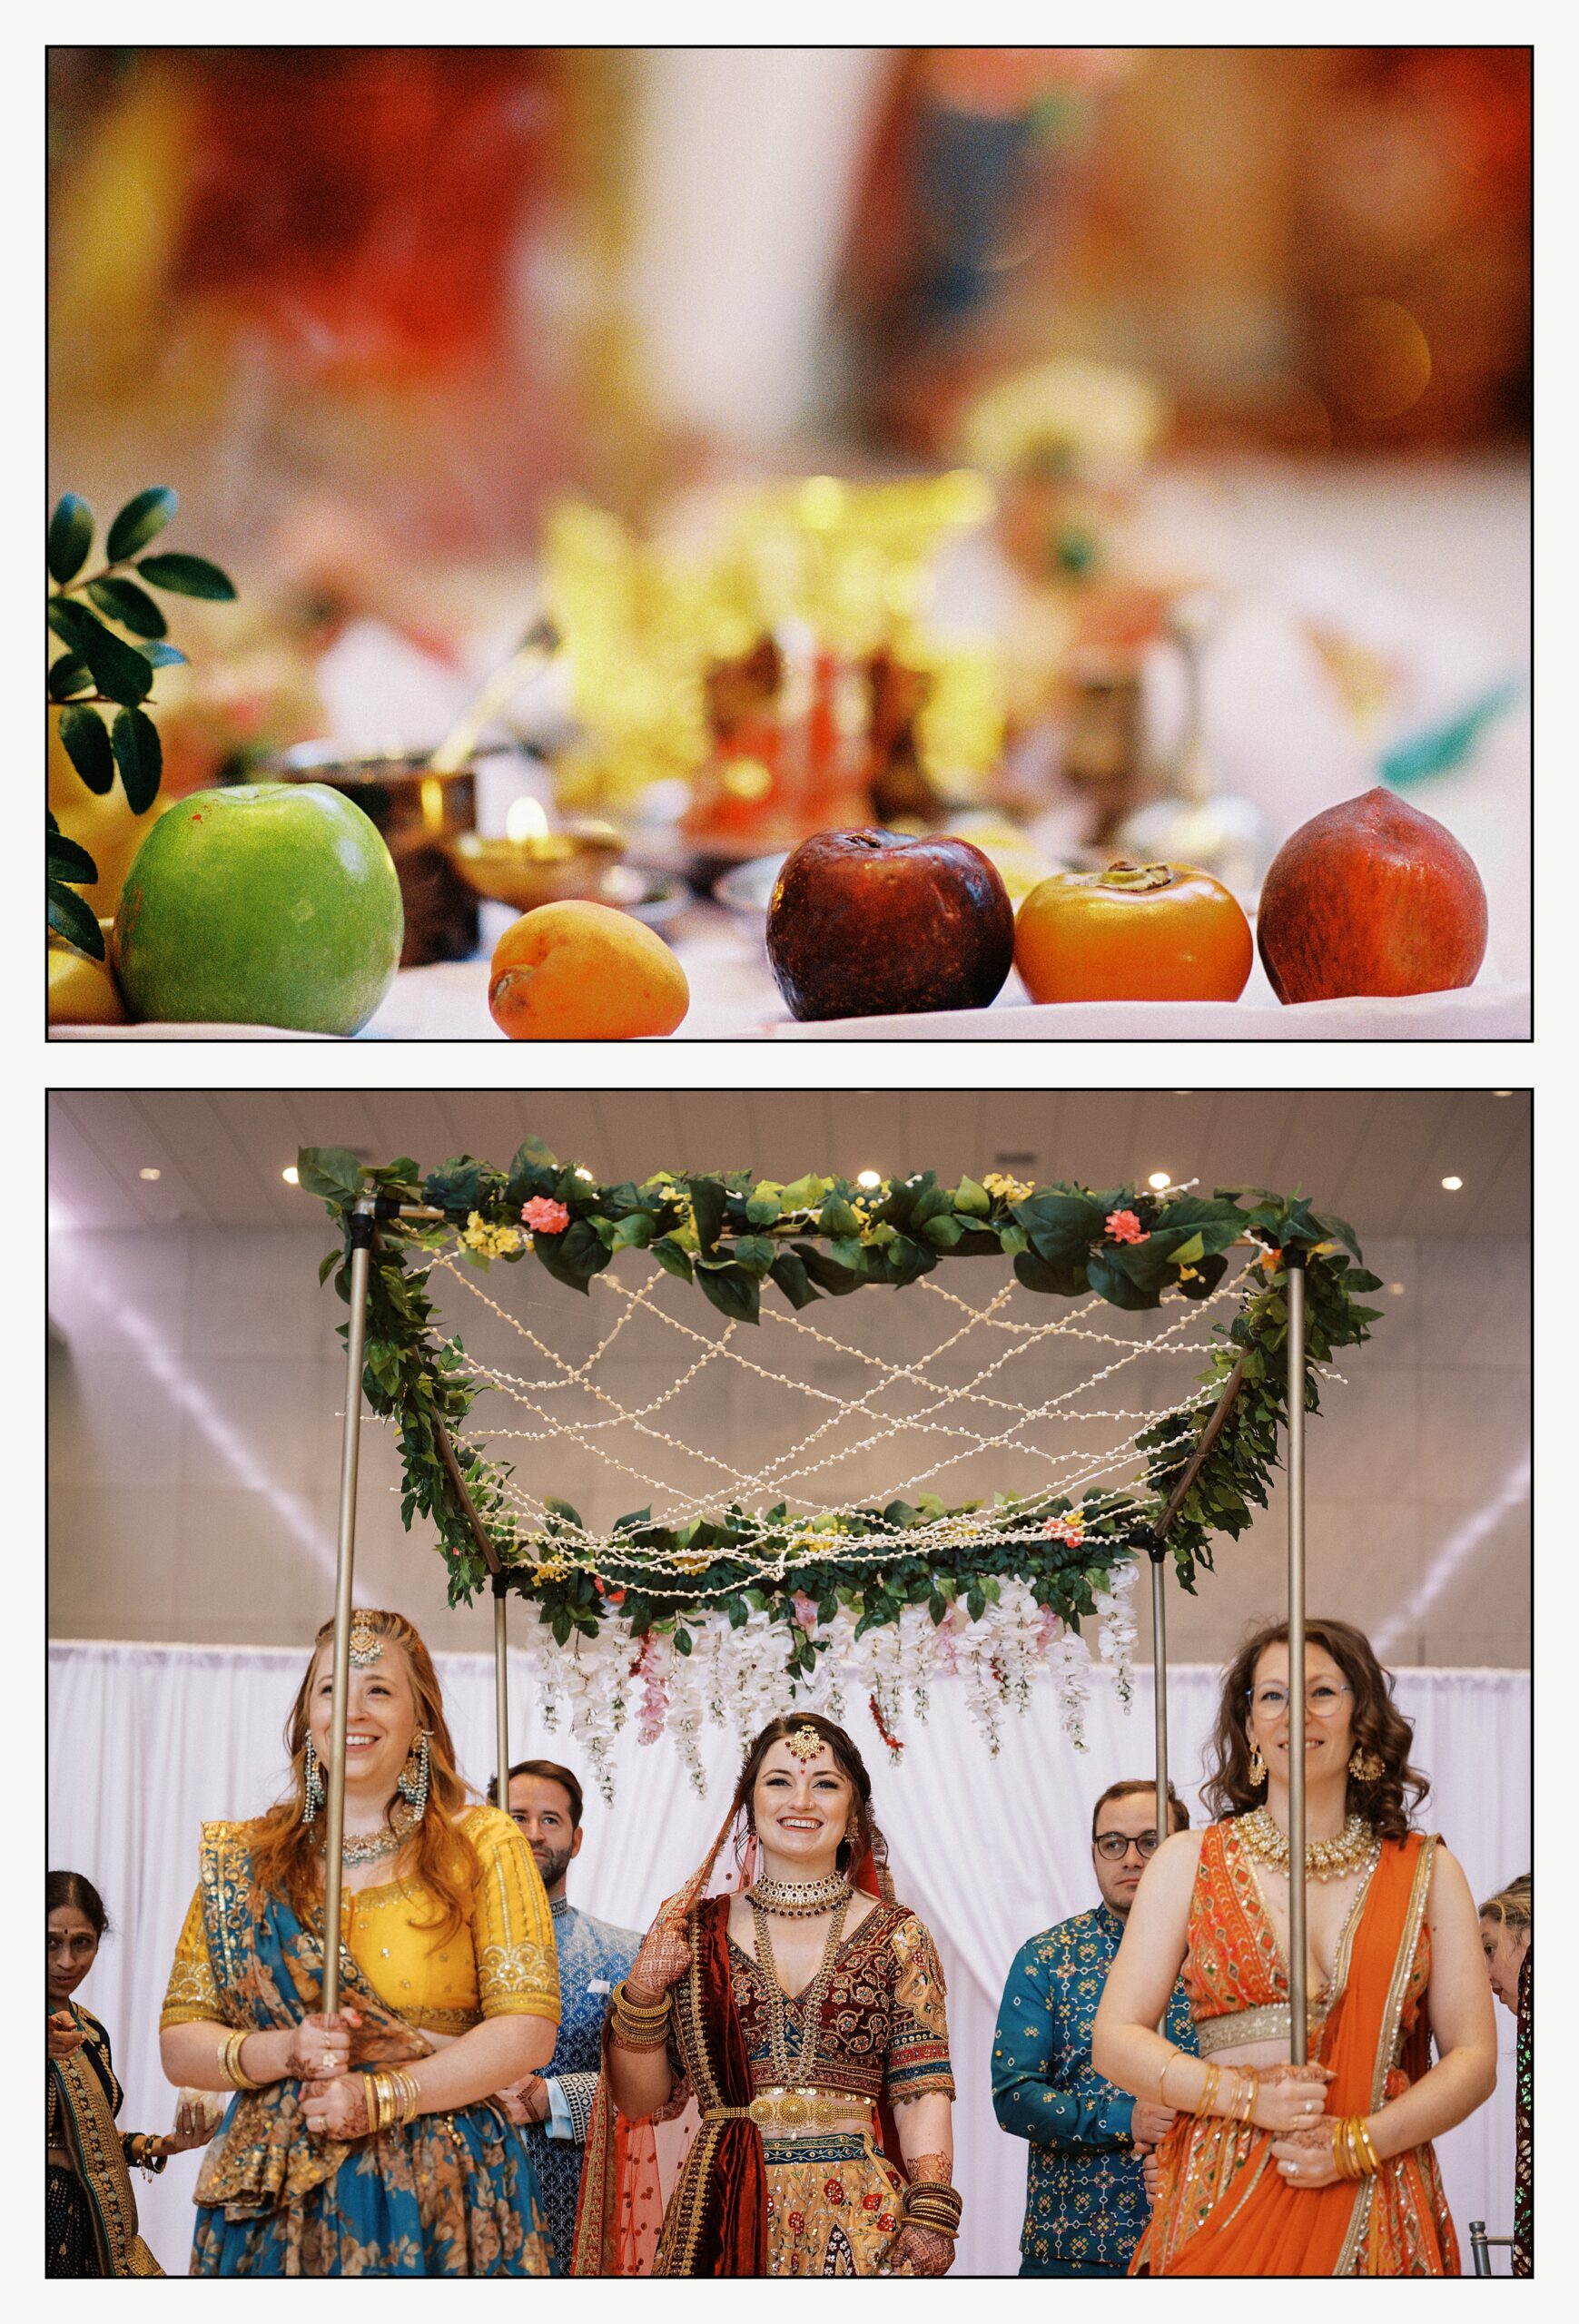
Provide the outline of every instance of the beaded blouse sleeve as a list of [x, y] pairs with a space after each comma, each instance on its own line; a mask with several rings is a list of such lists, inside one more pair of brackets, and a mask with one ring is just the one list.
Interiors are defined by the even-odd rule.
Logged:
[[509, 1816], [489, 1807], [475, 1811], [468, 1831], [480, 1866], [471, 1917], [479, 2004], [484, 2018], [528, 2014], [558, 2024], [561, 2014], [558, 1965], [551, 1911], [528, 1845]]
[[952, 2099], [955, 2093], [949, 2056], [943, 1974], [929, 1931], [913, 1914], [906, 1914], [891, 1933], [889, 1943], [895, 1967], [885, 2087], [889, 2103], [898, 2105], [933, 2092]]
[[210, 1963], [200, 1886], [194, 1890], [180, 1935], [160, 2018], [160, 2030], [189, 2022], [225, 2023], [225, 2015]]

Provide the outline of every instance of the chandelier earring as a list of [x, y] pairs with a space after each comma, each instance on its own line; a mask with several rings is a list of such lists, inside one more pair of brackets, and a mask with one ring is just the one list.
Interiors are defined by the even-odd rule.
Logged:
[[326, 1788], [322, 1770], [317, 1756], [313, 1737], [309, 1729], [305, 1744], [303, 1768], [304, 1800], [301, 1822], [310, 1826], [324, 1806]]
[[1377, 1754], [1366, 1751], [1357, 1744], [1347, 1762], [1347, 1771], [1354, 1779], [1362, 1784], [1373, 1784], [1378, 1781], [1386, 1772], [1386, 1761]]
[[1248, 1775], [1252, 1787], [1258, 1787], [1266, 1782], [1268, 1771], [1258, 1742], [1251, 1741], [1248, 1758]]
[[411, 1807], [411, 1823], [419, 1822], [424, 1815], [428, 1798], [429, 1780], [429, 1734], [420, 1729], [413, 1740], [413, 1745], [398, 1779], [397, 1790]]

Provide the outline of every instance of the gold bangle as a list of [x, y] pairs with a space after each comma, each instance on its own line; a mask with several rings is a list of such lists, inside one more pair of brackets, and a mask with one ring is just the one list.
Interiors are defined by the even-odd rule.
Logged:
[[402, 2127], [410, 2123], [421, 2111], [421, 2091], [414, 2074], [404, 2069], [397, 2068], [390, 2071], [390, 2079], [396, 2093], [398, 2110], [395, 2118]]
[[1373, 2175], [1378, 2172], [1382, 2166], [1366, 2118], [1357, 2115], [1353, 2120], [1353, 2137], [1365, 2173]]
[[1236, 2073], [1239, 2077], [1242, 2093], [1242, 2102], [1237, 2109], [1234, 2119], [1243, 2125], [1249, 2122], [1258, 2096], [1260, 2081], [1258, 2070], [1253, 2067], [1237, 2067]]
[[263, 2086], [248, 2075], [241, 2063], [241, 2053], [245, 2042], [256, 2029], [243, 2028], [230, 2031], [222, 2043], [216, 2063], [221, 2073], [231, 2086], [240, 2091], [254, 2091]]
[[659, 2024], [655, 2030], [630, 2024], [617, 2007], [612, 2014], [611, 2028], [614, 2038], [621, 2046], [634, 2050], [656, 2049], [667, 2045], [667, 2026]]
[[667, 2019], [673, 2009], [673, 1989], [665, 1993], [660, 2002], [655, 2004], [639, 2004], [629, 1994], [627, 1981], [622, 1980], [616, 1985], [613, 1996], [615, 2006], [634, 2023], [653, 2023]]
[[1178, 2046], [1170, 2044], [1168, 2049], [1168, 2054], [1160, 2072], [1158, 2104], [1161, 2105], [1166, 2102], [1163, 2094], [1166, 2074], [1171, 2066], [1182, 2053]]

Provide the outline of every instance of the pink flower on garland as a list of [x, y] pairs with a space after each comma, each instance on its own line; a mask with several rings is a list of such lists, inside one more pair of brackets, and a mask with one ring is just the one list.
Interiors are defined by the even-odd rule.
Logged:
[[1079, 1547], [1083, 1544], [1084, 1533], [1083, 1519], [1077, 1513], [1068, 1517], [1053, 1516], [1043, 1521], [1041, 1529], [1046, 1534], [1070, 1547]]
[[617, 1606], [622, 1603], [626, 1593], [623, 1589], [617, 1590], [612, 1588], [602, 1575], [594, 1574], [594, 1583], [608, 1605]]
[[551, 1197], [533, 1196], [522, 1206], [521, 1216], [524, 1223], [532, 1232], [551, 1235], [562, 1234], [570, 1224], [570, 1214], [564, 1205]]
[[1141, 1227], [1138, 1216], [1132, 1210], [1123, 1209], [1109, 1214], [1105, 1221], [1106, 1233], [1113, 1242], [1128, 1245], [1135, 1245], [1149, 1239], [1149, 1233]]

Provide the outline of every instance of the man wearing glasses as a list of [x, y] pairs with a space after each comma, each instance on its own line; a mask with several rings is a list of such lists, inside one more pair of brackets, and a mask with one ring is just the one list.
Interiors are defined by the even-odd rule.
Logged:
[[[1020, 2274], [1031, 2276], [1123, 2276], [1149, 2214], [1140, 2157], [1161, 2140], [1174, 2116], [1167, 2106], [1132, 2099], [1095, 2073], [1091, 2060], [1091, 2031], [1101, 1993], [1143, 1870], [1158, 1845], [1153, 1781], [1118, 1782], [1100, 1796], [1092, 1816], [1092, 1863], [1101, 1903], [1031, 1939], [1017, 1954], [1007, 1980], [996, 2029], [992, 2066], [993, 2105], [1002, 2128], [1030, 2142], [1027, 2201]], [[1167, 2035], [1194, 2054], [1194, 2029], [1182, 1986], [1176, 1986], [1167, 2014]], [[1175, 1832], [1189, 1826], [1184, 1806], [1169, 1786], [1169, 1821]]]

